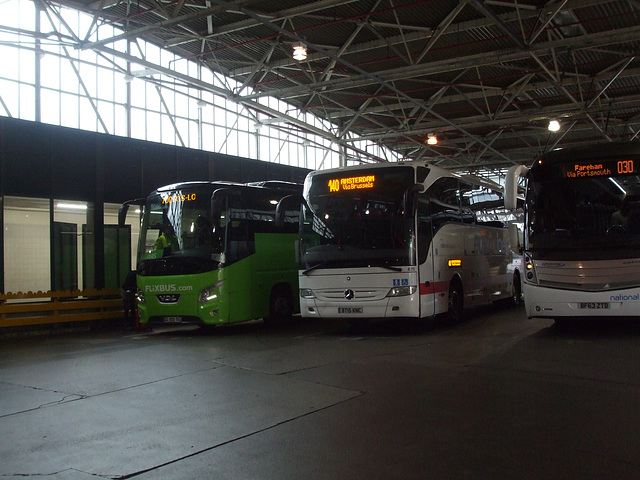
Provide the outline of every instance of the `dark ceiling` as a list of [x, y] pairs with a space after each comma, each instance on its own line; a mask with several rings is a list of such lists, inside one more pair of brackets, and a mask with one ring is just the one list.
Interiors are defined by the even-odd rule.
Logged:
[[[292, 114], [282, 115], [261, 106], [261, 97], [273, 96], [335, 124], [335, 129], [324, 134], [351, 156], [367, 156], [359, 137], [383, 144], [409, 159], [430, 158], [443, 166], [456, 169], [498, 168], [531, 161], [538, 154], [549, 149], [591, 143], [637, 139], [640, 128], [640, 7], [639, 1], [573, 0], [556, 1], [438, 0], [247, 0], [232, 1], [200, 0], [153, 1], [61, 0], [63, 4], [94, 15], [96, 23], [120, 26], [126, 32], [97, 40], [77, 40], [77, 47], [112, 53], [113, 41], [141, 38], [202, 64], [239, 82], [241, 88], [219, 89], [178, 74], [178, 80], [225, 96], [267, 115], [288, 128], [315, 131]], [[308, 58], [300, 63], [292, 59], [293, 45], [300, 42], [307, 44]], [[549, 119], [558, 119], [561, 126], [557, 133], [548, 132]], [[171, 70], [146, 62], [146, 67], [170, 76]], [[433, 132], [439, 139], [437, 146], [427, 146], [426, 137]]]

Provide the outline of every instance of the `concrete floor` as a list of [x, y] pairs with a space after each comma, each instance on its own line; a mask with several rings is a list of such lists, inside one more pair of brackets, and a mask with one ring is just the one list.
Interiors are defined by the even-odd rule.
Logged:
[[0, 478], [39, 478], [85, 480], [100, 478], [171, 479], [564, 479], [637, 478], [640, 465], [640, 327], [632, 323], [609, 325], [601, 322], [585, 328], [558, 329], [548, 320], [526, 320], [522, 308], [472, 310], [464, 322], [413, 330], [382, 323], [358, 331], [334, 322], [302, 323], [272, 331], [258, 323], [222, 328], [209, 332], [191, 329], [157, 329], [151, 333], [108, 331], [0, 340]]

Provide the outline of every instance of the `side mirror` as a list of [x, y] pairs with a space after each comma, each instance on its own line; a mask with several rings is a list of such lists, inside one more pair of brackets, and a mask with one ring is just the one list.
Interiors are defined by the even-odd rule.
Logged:
[[517, 253], [522, 253], [522, 234], [515, 223], [510, 223], [508, 226], [508, 230], [510, 245], [512, 250]]
[[130, 200], [125, 202], [120, 206], [118, 214], [118, 226], [123, 227], [126, 223], [126, 218], [128, 210], [131, 205], [143, 206], [147, 199], [136, 199], [134, 200]]
[[126, 221], [126, 216], [129, 208], [129, 204], [124, 204], [120, 206], [118, 213], [118, 225], [119, 227], [123, 227], [125, 225]]
[[237, 196], [241, 196], [241, 190], [234, 188], [228, 188], [220, 188], [214, 191], [212, 194], [210, 202], [210, 214], [212, 221], [213, 225], [219, 225], [220, 217], [222, 210], [224, 206], [224, 201], [227, 197], [232, 195]]
[[405, 217], [410, 218], [414, 216], [417, 208], [417, 194], [420, 193], [424, 190], [424, 186], [421, 184], [414, 184], [405, 191], [403, 195], [403, 201], [402, 207], [405, 213]]
[[526, 175], [529, 170], [529, 168], [523, 165], [517, 165], [510, 167], [505, 178], [504, 191], [504, 204], [506, 209], [511, 210], [516, 210], [518, 205], [518, 185], [520, 178]]
[[292, 194], [293, 195], [288, 195], [280, 199], [276, 207], [275, 214], [275, 227], [281, 228], [284, 224], [286, 210], [292, 210], [291, 206], [292, 207], [296, 207], [295, 210], [300, 211], [300, 204], [304, 201], [302, 195]]

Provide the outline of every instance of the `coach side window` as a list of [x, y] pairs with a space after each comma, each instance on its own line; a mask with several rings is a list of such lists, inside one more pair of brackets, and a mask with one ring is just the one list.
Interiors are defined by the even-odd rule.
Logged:
[[418, 264], [421, 264], [425, 262], [427, 257], [429, 248], [432, 238], [432, 225], [428, 198], [423, 194], [421, 194], [418, 199], [417, 217], [418, 245]]
[[460, 181], [459, 184], [459, 190], [461, 206], [461, 210], [460, 210], [462, 222], [467, 224], [471, 224], [475, 223], [476, 218], [474, 212], [472, 208], [472, 199], [474, 192], [474, 186], [466, 182]]
[[431, 218], [434, 233], [443, 225], [451, 222], [460, 223], [461, 219], [459, 197], [459, 190], [458, 179], [450, 177], [444, 177], [437, 180], [427, 191], [427, 195], [430, 199], [430, 204]]

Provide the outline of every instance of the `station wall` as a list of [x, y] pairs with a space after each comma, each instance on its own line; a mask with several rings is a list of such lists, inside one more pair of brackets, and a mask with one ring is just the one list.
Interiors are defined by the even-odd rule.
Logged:
[[[0, 233], [0, 260], [3, 268], [0, 277], [0, 293], [54, 289], [60, 282], [58, 252], [62, 249], [75, 249], [77, 278], [64, 281], [81, 289], [109, 287], [123, 279], [127, 271], [118, 271], [115, 278], [106, 263], [111, 262], [109, 230], [117, 221], [117, 208], [124, 201], [145, 196], [160, 186], [182, 181], [209, 180], [222, 180], [243, 182], [269, 180], [302, 182], [309, 170], [302, 168], [225, 155], [9, 118], [0, 116], [0, 197], [2, 229]], [[137, 218], [130, 213], [127, 219], [131, 229], [131, 256], [134, 257], [137, 234]], [[59, 237], [62, 225], [64, 235], [62, 244]], [[76, 241], [68, 241], [75, 235]]]

